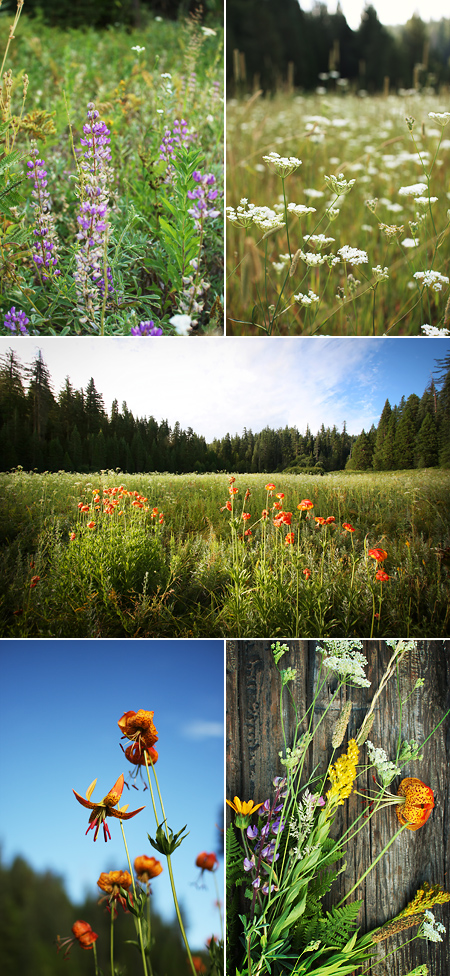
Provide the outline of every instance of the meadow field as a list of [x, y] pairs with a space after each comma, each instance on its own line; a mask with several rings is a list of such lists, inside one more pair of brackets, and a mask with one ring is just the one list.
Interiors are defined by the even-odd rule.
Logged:
[[0, 532], [2, 559], [0, 630], [2, 637], [259, 637], [378, 636], [443, 637], [450, 629], [449, 545], [450, 537], [450, 473], [439, 469], [377, 473], [338, 472], [326, 475], [183, 475], [157, 474], [127, 475], [111, 471], [88, 475], [27, 473], [19, 469], [0, 476], [1, 491]]
[[323, 94], [281, 94], [263, 98], [258, 90], [252, 97], [227, 102], [227, 334], [237, 335], [432, 335], [449, 327], [449, 260], [450, 188], [447, 180], [450, 143], [450, 105], [448, 92], [414, 91], [378, 96], [323, 90]]
[[0, 51], [8, 48], [3, 70], [7, 81], [0, 93], [0, 250], [0, 334], [63, 335], [144, 335], [215, 334], [223, 330], [223, 26], [192, 16], [174, 21], [148, 15], [140, 31], [117, 26], [102, 30], [49, 28], [39, 16], [30, 20], [22, 14], [8, 47], [11, 13], [0, 13]]

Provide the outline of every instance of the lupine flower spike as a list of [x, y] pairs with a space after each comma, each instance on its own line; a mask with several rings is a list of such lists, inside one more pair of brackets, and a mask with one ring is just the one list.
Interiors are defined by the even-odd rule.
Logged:
[[127, 812], [128, 804], [121, 808], [117, 806], [122, 794], [124, 783], [124, 776], [122, 773], [107, 795], [97, 804], [91, 802], [90, 798], [94, 790], [97, 780], [96, 778], [90, 785], [86, 794], [86, 799], [73, 790], [75, 796], [79, 803], [92, 811], [89, 818], [89, 824], [86, 834], [92, 829], [95, 829], [94, 837], [94, 841], [96, 841], [101, 823], [103, 828], [105, 842], [111, 838], [108, 826], [106, 822], [106, 817], [114, 817], [122, 820], [131, 818], [141, 811], [145, 807], [141, 807], [134, 811]]

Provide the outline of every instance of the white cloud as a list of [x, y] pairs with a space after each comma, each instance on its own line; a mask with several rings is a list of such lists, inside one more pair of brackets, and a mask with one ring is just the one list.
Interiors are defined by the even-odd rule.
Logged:
[[186, 738], [198, 740], [200, 739], [215, 738], [222, 738], [224, 734], [224, 727], [222, 722], [217, 722], [202, 720], [194, 720], [183, 727], [182, 732]]

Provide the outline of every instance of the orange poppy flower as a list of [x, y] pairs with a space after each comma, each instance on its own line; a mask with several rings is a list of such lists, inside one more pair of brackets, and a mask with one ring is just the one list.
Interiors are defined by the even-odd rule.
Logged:
[[128, 804], [121, 808], [114, 809], [117, 805], [121, 797], [124, 784], [124, 776], [122, 773], [107, 795], [97, 804], [90, 802], [90, 798], [94, 790], [97, 780], [96, 778], [90, 785], [86, 794], [86, 799], [73, 790], [75, 796], [79, 803], [85, 807], [92, 810], [89, 819], [89, 824], [86, 834], [92, 829], [95, 829], [94, 837], [94, 841], [96, 841], [101, 823], [103, 827], [105, 843], [111, 836], [105, 819], [109, 816], [121, 819], [129, 819], [145, 808], [141, 807], [133, 811], [127, 812]]
[[434, 806], [434, 795], [432, 789], [416, 778], [409, 777], [402, 780], [397, 791], [397, 795], [403, 800], [396, 808], [396, 813], [400, 824], [404, 825], [410, 830], [417, 830], [426, 822]]
[[232, 511], [232, 505], [231, 501], [227, 501], [226, 504], [219, 510], [221, 511], [225, 510]]
[[294, 544], [294, 532], [291, 532], [286, 534], [285, 538], [284, 543], [286, 546], [292, 544]]
[[375, 577], [378, 581], [383, 582], [387, 582], [390, 578], [390, 576], [383, 570], [381, 569], [376, 572]]
[[68, 938], [61, 940], [59, 935], [56, 940], [58, 953], [63, 946], [67, 946], [66, 951], [63, 958], [67, 958], [71, 948], [77, 940], [80, 947], [86, 950], [92, 948], [94, 942], [98, 939], [98, 935], [92, 929], [89, 923], [82, 920], [77, 920], [72, 927], [73, 938]]
[[377, 562], [383, 562], [387, 557], [387, 552], [380, 548], [373, 548], [368, 550], [368, 555], [372, 558]]
[[275, 486], [273, 483], [269, 483], [265, 485], [265, 489], [268, 491], [273, 491], [275, 490]]
[[326, 524], [326, 519], [322, 517], [317, 517], [316, 515], [315, 520], [316, 524], [318, 525], [322, 525]]
[[145, 883], [151, 879], [158, 876], [164, 870], [159, 860], [153, 857], [143, 855], [141, 856], [137, 856], [134, 861], [134, 867], [138, 880]]
[[329, 516], [328, 518], [327, 516], [326, 522], [327, 524], [331, 524], [335, 523], [336, 520], [334, 516]]
[[346, 522], [342, 524], [343, 529], [352, 533], [355, 531], [355, 530], [351, 524]]
[[285, 494], [283, 493], [276, 493], [276, 496], [277, 498], [282, 500], [285, 496]]
[[119, 727], [125, 737], [139, 744], [141, 749], [149, 750], [158, 740], [158, 734], [153, 722], [154, 711], [148, 711], [141, 709], [137, 711], [126, 711], [118, 722]]
[[307, 511], [313, 508], [314, 507], [314, 503], [308, 499], [304, 499], [297, 505], [297, 509], [301, 511]]
[[211, 853], [201, 852], [196, 859], [196, 864], [202, 871], [207, 870], [211, 872], [215, 870], [219, 865], [219, 863], [215, 853]]

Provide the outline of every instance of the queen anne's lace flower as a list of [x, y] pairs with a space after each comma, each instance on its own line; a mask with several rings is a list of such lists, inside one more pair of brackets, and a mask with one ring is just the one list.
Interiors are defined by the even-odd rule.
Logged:
[[428, 188], [426, 183], [418, 183], [412, 185], [401, 187], [398, 191], [399, 195], [423, 196], [423, 194], [427, 192]]
[[436, 920], [432, 912], [427, 909], [424, 914], [425, 916], [424, 920], [418, 932], [418, 937], [431, 942], [443, 942], [442, 936], [446, 931], [445, 926], [438, 922]]
[[307, 294], [300, 293], [293, 296], [295, 301], [301, 305], [306, 307], [310, 306], [315, 303], [319, 302], [319, 297], [311, 289]]
[[374, 765], [381, 783], [383, 787], [387, 787], [392, 781], [401, 771], [400, 767], [389, 761], [386, 752], [381, 748], [376, 748], [370, 740], [367, 740], [367, 746], [369, 754], [369, 759], [372, 765]]
[[449, 277], [441, 274], [439, 272], [432, 270], [423, 272], [419, 271], [414, 273], [413, 277], [423, 284], [425, 286], [432, 287], [434, 291], [441, 291], [444, 284], [449, 284]]
[[366, 657], [359, 651], [363, 644], [358, 640], [336, 639], [322, 640], [322, 646], [318, 646], [315, 650], [323, 654], [323, 665], [329, 670], [333, 671], [342, 679], [349, 683], [369, 688], [370, 682], [365, 676], [364, 668], [368, 663]]
[[282, 157], [276, 152], [273, 151], [267, 155], [262, 157], [265, 162], [269, 163], [275, 170], [277, 174], [284, 178], [286, 177], [296, 170], [302, 165], [302, 161], [295, 156], [287, 157]]
[[450, 121], [450, 112], [441, 113], [429, 112], [428, 116], [443, 127]]
[[432, 326], [428, 324], [424, 324], [421, 327], [423, 333], [428, 337], [446, 337], [450, 335], [450, 331], [445, 328], [439, 329], [438, 327]]
[[356, 265], [368, 263], [368, 257], [367, 252], [344, 244], [337, 252], [342, 258], [346, 262]]

